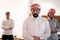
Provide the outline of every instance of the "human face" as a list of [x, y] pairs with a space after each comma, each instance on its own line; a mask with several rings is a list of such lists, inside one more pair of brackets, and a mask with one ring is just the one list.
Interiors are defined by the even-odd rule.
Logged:
[[53, 18], [55, 14], [55, 12], [51, 11], [52, 12], [48, 12], [48, 16]]
[[40, 10], [39, 8], [32, 8], [31, 10], [33, 17], [37, 18], [39, 14]]
[[6, 17], [8, 20], [10, 16], [10, 12], [9, 14], [7, 13], [6, 12]]

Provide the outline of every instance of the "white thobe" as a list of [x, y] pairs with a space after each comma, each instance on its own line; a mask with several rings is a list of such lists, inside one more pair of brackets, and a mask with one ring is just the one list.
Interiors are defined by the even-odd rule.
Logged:
[[23, 32], [22, 30], [23, 35], [22, 33], [24, 40], [34, 40], [33, 36], [37, 36], [41, 38], [39, 39], [42, 39], [47, 40], [51, 33], [50, 26], [49, 25], [49, 21], [48, 23], [47, 19], [40, 17], [36, 18], [32, 17], [28, 17], [24, 22], [23, 27]]
[[[13, 30], [14, 26], [14, 21], [11, 19], [8, 20], [6, 19], [2, 21], [2, 29], [4, 30], [3, 34], [6, 35], [12, 35], [13, 31], [12, 28]], [[9, 29], [10, 27], [11, 29]]]

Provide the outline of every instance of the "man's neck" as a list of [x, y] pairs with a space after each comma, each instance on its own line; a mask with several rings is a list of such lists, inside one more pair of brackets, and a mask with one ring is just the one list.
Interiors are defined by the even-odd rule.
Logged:
[[8, 21], [10, 18], [7, 18]]

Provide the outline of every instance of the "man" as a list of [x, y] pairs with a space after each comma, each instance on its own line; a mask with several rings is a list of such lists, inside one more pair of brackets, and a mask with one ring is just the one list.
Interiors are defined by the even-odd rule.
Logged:
[[50, 35], [51, 32], [48, 21], [44, 18], [40, 17], [39, 18], [39, 13], [41, 9], [40, 5], [38, 4], [32, 4], [30, 8], [31, 8], [31, 10], [32, 16], [27, 18], [24, 22], [23, 27], [23, 32], [22, 30], [24, 40], [47, 40]]
[[48, 19], [50, 24], [51, 30], [51, 37], [49, 38], [53, 38], [50, 40], [58, 40], [58, 36], [57, 33], [60, 27], [58, 22], [54, 17], [56, 11], [54, 10], [56, 9], [51, 8], [48, 13]]
[[2, 21], [2, 28], [4, 31], [3, 35], [2, 36], [2, 40], [13, 40], [13, 33], [12, 35], [13, 31], [12, 31], [14, 27], [14, 22], [11, 18], [10, 20], [10, 12], [6, 12], [6, 19]]

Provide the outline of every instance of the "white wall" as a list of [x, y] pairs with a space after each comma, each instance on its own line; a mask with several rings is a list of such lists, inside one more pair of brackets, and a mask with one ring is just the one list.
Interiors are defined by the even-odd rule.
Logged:
[[56, 10], [56, 14], [54, 15], [60, 15], [60, 0], [30, 0], [30, 4], [37, 3], [41, 5], [41, 11], [40, 15], [47, 15], [48, 10], [51, 8], [55, 8]]
[[22, 36], [22, 26], [23, 22], [27, 16], [28, 4], [28, 0], [0, 0], [0, 38], [3, 32], [3, 30], [1, 28], [1, 23], [2, 21], [5, 17], [5, 12], [8, 11], [12, 14], [11, 15], [10, 18], [14, 19], [15, 23], [15, 26], [13, 34], [18, 36], [18, 37]]

